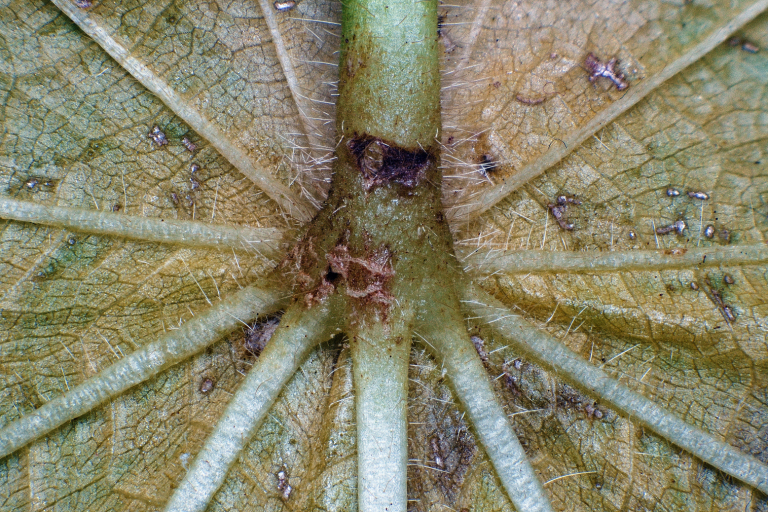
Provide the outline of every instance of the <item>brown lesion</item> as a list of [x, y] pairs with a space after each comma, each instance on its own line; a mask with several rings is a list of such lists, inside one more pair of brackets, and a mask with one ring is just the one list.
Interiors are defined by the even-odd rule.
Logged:
[[322, 258], [318, 256], [314, 237], [307, 237], [294, 247], [280, 266], [285, 273], [294, 275], [295, 285], [308, 308], [324, 301], [337, 291], [347, 296], [355, 307], [366, 310], [373, 305], [386, 319], [389, 306], [394, 301], [390, 288], [391, 281], [395, 274], [392, 264], [393, 253], [385, 244], [372, 248], [370, 243], [363, 244], [363, 249], [355, 249], [349, 242], [349, 232], [344, 232]]
[[394, 144], [379, 138], [366, 135], [353, 138], [347, 143], [347, 147], [355, 159], [358, 168], [363, 176], [365, 191], [369, 190], [375, 186], [394, 182], [409, 188], [415, 188], [425, 179], [430, 160], [430, 155], [425, 149], [411, 150], [403, 149]]

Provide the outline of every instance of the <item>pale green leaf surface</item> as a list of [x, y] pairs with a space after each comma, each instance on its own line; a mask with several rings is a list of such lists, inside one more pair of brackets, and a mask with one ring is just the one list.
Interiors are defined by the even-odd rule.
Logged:
[[[766, 84], [768, 57], [721, 44], [614, 116], [559, 162], [475, 220], [455, 227], [460, 248], [630, 251], [657, 247], [652, 229], [684, 218], [689, 225], [684, 237], [658, 236], [660, 249], [764, 243], [766, 230]], [[281, 209], [215, 150], [216, 142], [204, 140], [50, 4], [8, 1], [0, 6], [0, 193], [19, 199], [105, 211], [120, 203], [119, 214], [287, 229]], [[447, 16], [444, 90], [446, 174], [463, 176], [446, 182], [447, 203], [469, 205], [523, 168], [545, 160], [554, 147], [622, 102], [622, 95], [602, 79], [592, 86], [582, 65], [586, 53], [619, 57], [635, 91], [748, 8], [751, 3], [529, 3], [484, 1], [440, 8]], [[728, 266], [567, 274], [505, 272], [477, 278], [540, 326], [638, 392], [762, 460], [768, 462], [768, 358], [765, 266]], [[258, 281], [271, 263], [258, 255], [145, 243], [4, 220], [0, 240], [0, 417], [7, 424], [187, 319], [239, 286]], [[332, 145], [334, 86], [338, 27], [294, 18], [339, 22], [340, 3], [303, 2], [287, 13], [270, 12], [273, 31], [258, 2], [135, 2], [101, 2], [83, 13], [181, 96], [184, 107], [203, 115], [262, 172], [300, 192], [321, 198], [329, 172], [326, 162], [312, 166]], [[235, 332], [209, 349], [0, 462], [0, 510], [159, 510], [180, 480], [254, 358], [244, 356], [242, 332]], [[576, 473], [545, 485], [557, 510], [767, 510], [765, 496], [723, 476], [605, 407], [599, 419], [586, 412], [591, 401], [550, 374], [516, 357], [476, 319], [472, 331], [485, 339], [491, 376], [513, 424], [542, 481]], [[356, 501], [354, 406], [348, 355], [334, 342], [317, 350], [293, 379], [215, 497], [209, 510], [354, 510]], [[414, 510], [442, 510], [504, 511], [513, 509], [437, 364], [420, 349], [413, 349], [409, 406], [409, 506]], [[584, 204], [567, 209], [575, 231], [562, 231], [545, 206], [561, 193], [575, 194]], [[764, 15], [737, 33], [766, 48], [768, 20]], [[729, 325], [705, 288], [707, 277], [738, 318]], [[486, 180], [478, 171], [479, 157], [487, 153], [501, 164]], [[276, 473], [285, 469], [294, 492], [287, 501], [279, 496]], [[730, 231], [730, 241], [698, 235], [708, 223]], [[158, 148], [146, 134], [156, 124], [166, 132], [170, 144]], [[706, 191], [712, 198], [703, 203], [684, 196], [691, 189]], [[189, 165], [198, 162], [200, 188], [192, 191]], [[180, 142], [186, 134], [200, 147], [193, 157]], [[199, 392], [206, 377], [217, 382], [211, 394]], [[670, 184], [684, 194], [672, 200], [664, 194]], [[516, 97], [547, 100], [537, 105], [522, 104]], [[727, 272], [736, 284], [722, 283]]]

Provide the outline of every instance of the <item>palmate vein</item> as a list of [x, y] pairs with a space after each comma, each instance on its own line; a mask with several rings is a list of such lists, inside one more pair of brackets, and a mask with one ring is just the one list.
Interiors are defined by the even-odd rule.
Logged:
[[536, 272], [561, 273], [581, 273], [627, 271], [639, 270], [656, 271], [668, 269], [762, 264], [768, 262], [768, 246], [764, 244], [730, 246], [713, 246], [704, 248], [652, 250], [598, 251], [568, 252], [532, 250], [526, 251], [500, 251], [478, 252], [468, 255], [463, 259], [458, 255], [469, 270], [486, 275], [500, 272], [506, 274]]
[[465, 293], [463, 302], [474, 316], [487, 319], [489, 327], [505, 338], [522, 354], [536, 363], [552, 371], [561, 379], [574, 385], [588, 394], [683, 449], [699, 459], [763, 492], [768, 492], [768, 466], [754, 457], [743, 453], [715, 436], [687, 423], [651, 400], [631, 390], [570, 350], [560, 342], [513, 313], [500, 302], [476, 286], [471, 286]]
[[532, 162], [518, 170], [514, 174], [492, 188], [480, 190], [478, 194], [469, 201], [466, 196], [459, 196], [448, 211], [449, 218], [465, 220], [476, 218], [530, 181], [546, 172], [579, 147], [585, 141], [636, 105], [665, 82], [703, 57], [733, 34], [768, 8], [768, 0], [759, 0], [740, 12], [678, 58], [664, 67], [660, 72], [632, 85], [624, 95], [586, 123], [573, 131], [560, 137], [562, 143], [555, 144]]
[[109, 35], [105, 29], [98, 25], [87, 12], [78, 8], [69, 0], [53, 0], [54, 4], [75, 23], [130, 74], [164, 103], [200, 135], [210, 142], [223, 157], [283, 208], [288, 214], [301, 221], [308, 221], [316, 210], [304, 199], [300, 197], [287, 187], [272, 177], [262, 168], [258, 168], [242, 148], [234, 144], [219, 128], [199, 111], [191, 107], [170, 85], [147, 66], [131, 55], [129, 51], [121, 42]]
[[0, 459], [69, 421], [83, 415], [138, 384], [144, 382], [168, 368], [185, 360], [221, 338], [225, 334], [260, 315], [274, 311], [282, 304], [277, 293], [250, 286], [239, 291], [183, 324], [179, 329], [170, 332], [159, 339], [140, 348], [63, 394], [51, 400], [35, 411], [11, 423], [0, 430]]
[[0, 218], [51, 226], [98, 235], [120, 237], [149, 242], [156, 242], [200, 248], [205, 247], [254, 251], [268, 257], [274, 257], [280, 255], [280, 242], [283, 234], [276, 228], [255, 228], [182, 220], [146, 217], [110, 212], [48, 205], [27, 201], [6, 198], [0, 198]]

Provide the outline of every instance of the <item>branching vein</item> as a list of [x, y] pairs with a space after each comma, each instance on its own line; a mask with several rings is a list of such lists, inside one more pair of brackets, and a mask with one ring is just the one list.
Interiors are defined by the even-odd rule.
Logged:
[[586, 140], [637, 104], [666, 81], [707, 54], [735, 32], [751, 21], [768, 8], [768, 0], [760, 0], [750, 5], [681, 56], [664, 67], [660, 72], [632, 85], [624, 95], [586, 123], [572, 132], [561, 137], [561, 143], [555, 144], [533, 162], [522, 168], [499, 184], [474, 197], [471, 204], [464, 206], [457, 204], [451, 218], [475, 218], [533, 179], [541, 175], [576, 149]]
[[215, 305], [202, 314], [197, 315], [177, 329], [121, 359], [95, 376], [88, 379], [64, 394], [51, 400], [35, 411], [11, 423], [0, 431], [0, 459], [71, 420], [81, 416], [138, 384], [145, 381], [200, 351], [240, 325], [253, 319], [259, 315], [271, 312], [278, 308], [280, 303], [277, 293], [265, 291], [251, 286], [239, 291], [229, 298]]
[[230, 468], [249, 441], [281, 391], [314, 346], [330, 337], [334, 329], [331, 320], [330, 309], [327, 304], [307, 311], [295, 304], [281, 319], [281, 324], [255, 366], [251, 369], [219, 420], [214, 430], [197, 456], [185, 478], [166, 505], [165, 512], [203, 512], [226, 477]]
[[768, 466], [751, 456], [745, 454], [711, 434], [688, 424], [651, 400], [629, 389], [573, 352], [556, 340], [513, 313], [501, 303], [476, 287], [470, 287], [465, 294], [465, 303], [474, 316], [489, 319], [489, 327], [500, 334], [525, 356], [538, 364], [555, 372], [558, 376], [676, 445], [684, 449], [697, 458], [765, 493], [768, 492]]
[[481, 274], [489, 274], [500, 272], [507, 274], [537, 272], [563, 273], [568, 272], [578, 273], [644, 270], [655, 271], [669, 269], [757, 264], [768, 263], [768, 247], [764, 244], [735, 246], [715, 246], [703, 248], [657, 250], [601, 251], [568, 252], [531, 250], [527, 251], [494, 251], [472, 254], [463, 261], [470, 268]]
[[94, 21], [86, 11], [77, 8], [74, 3], [67, 0], [53, 0], [54, 4], [105, 50], [113, 59], [145, 87], [154, 94], [200, 135], [209, 141], [223, 157], [259, 187], [288, 213], [300, 221], [309, 221], [314, 213], [314, 209], [310, 204], [287, 187], [272, 177], [263, 169], [258, 169], [244, 150], [236, 145], [212, 122], [199, 111], [194, 109], [164, 80], [152, 70], [130, 54], [128, 49]]

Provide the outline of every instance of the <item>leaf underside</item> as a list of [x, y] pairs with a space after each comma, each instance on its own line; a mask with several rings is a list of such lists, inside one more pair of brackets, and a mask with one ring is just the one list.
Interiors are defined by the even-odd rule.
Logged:
[[[627, 263], [638, 249], [674, 253], [763, 246], [768, 228], [768, 51], [745, 52], [743, 41], [768, 49], [768, 20], [761, 3], [569, 2], [506, 2], [485, 0], [442, 5], [444, 194], [458, 250], [467, 255], [470, 275], [505, 304], [637, 392], [763, 462], [768, 462], [768, 312], [765, 262], [724, 258], [717, 267], [686, 261], [636, 267]], [[340, 4], [305, 1], [289, 12], [265, 11], [257, 2], [100, 2], [86, 10], [69, 7], [104, 36], [94, 40], [50, 3], [6, 0], [0, 9], [0, 193], [4, 198], [139, 218], [174, 219], [222, 227], [267, 228], [291, 235], [301, 218], [275, 189], [310, 205], [322, 200], [329, 180]], [[7, 220], [0, 230], [0, 424], [7, 425], [248, 285], [259, 283], [274, 264], [273, 256], [248, 243], [217, 250], [208, 243], [158, 243], [138, 233], [119, 236], [86, 229]], [[165, 504], [256, 358], [243, 350], [244, 330], [237, 329], [205, 350], [0, 461], [0, 510], [155, 510]], [[470, 333], [484, 338], [490, 378], [523, 446], [557, 510], [768, 510], [766, 496], [729, 478], [579, 392], [512, 351], [479, 319], [468, 319]], [[353, 510], [356, 505], [355, 431], [350, 356], [341, 339], [317, 348], [290, 381], [210, 504], [209, 510]], [[409, 377], [409, 507], [414, 510], [513, 510], [438, 364], [415, 339]], [[580, 251], [615, 252], [617, 265], [597, 271], [558, 271], [509, 263], [490, 272], [481, 269], [499, 251], [559, 251], [566, 260]], [[631, 86], [621, 93], [605, 78], [590, 84], [583, 62], [590, 51], [604, 61], [616, 56]], [[574, 230], [562, 230], [547, 208], [561, 193], [581, 200], [566, 211]], [[276, 474], [285, 470], [293, 490], [288, 501], [281, 498]], [[654, 233], [682, 218], [688, 226], [682, 236]], [[147, 135], [157, 124], [170, 142], [160, 147]], [[100, 45], [112, 40], [123, 53], [113, 59]], [[144, 85], [163, 82], [171, 93], [154, 94]], [[132, 76], [129, 61], [139, 63], [150, 78]], [[708, 201], [688, 197], [687, 191], [707, 192]], [[206, 378], [216, 383], [210, 393], [200, 391]], [[198, 146], [193, 154], [184, 147], [183, 136]], [[732, 308], [736, 320], [728, 321], [722, 305]]]

